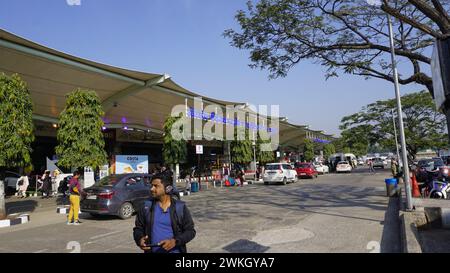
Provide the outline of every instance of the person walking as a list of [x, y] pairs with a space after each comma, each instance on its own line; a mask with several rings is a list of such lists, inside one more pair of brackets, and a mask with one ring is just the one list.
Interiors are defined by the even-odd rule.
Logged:
[[79, 171], [75, 171], [72, 177], [69, 182], [69, 190], [70, 196], [69, 198], [70, 202], [70, 206], [68, 218], [67, 225], [80, 225], [81, 223], [79, 220], [80, 199], [81, 187], [78, 178], [80, 177], [80, 173]]
[[51, 191], [52, 187], [52, 180], [50, 175], [50, 171], [48, 170], [46, 170], [42, 180], [42, 190], [43, 194], [42, 199], [48, 199], [50, 196]]
[[396, 159], [393, 158], [391, 161], [391, 169], [392, 175], [395, 179], [397, 177], [398, 173], [398, 164], [396, 160]]
[[189, 210], [184, 202], [176, 199], [172, 197], [173, 193], [172, 181], [171, 177], [161, 174], [157, 174], [151, 178], [151, 195], [153, 199], [145, 202], [144, 205], [138, 212], [133, 230], [133, 237], [137, 246], [146, 253], [186, 253], [187, 249], [186, 244], [192, 240], [196, 234], [194, 227], [194, 223]]
[[26, 191], [29, 185], [29, 179], [27, 175], [26, 174], [22, 174], [22, 175], [17, 181], [18, 194], [19, 198], [26, 198]]
[[370, 172], [373, 173], [375, 173], [375, 170], [373, 166], [373, 162], [372, 159], [369, 159], [368, 163]]

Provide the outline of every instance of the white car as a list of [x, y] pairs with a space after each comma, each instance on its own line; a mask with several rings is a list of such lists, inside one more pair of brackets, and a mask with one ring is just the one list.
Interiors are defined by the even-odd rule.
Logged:
[[364, 165], [364, 161], [361, 159], [359, 159], [358, 162], [357, 162], [359, 166], [363, 166]]
[[329, 167], [326, 165], [321, 164], [323, 163], [315, 163], [313, 164], [319, 174], [322, 174], [329, 173]]
[[338, 163], [336, 167], [336, 172], [351, 172], [352, 170], [352, 166], [346, 161], [342, 161], [338, 162]]
[[296, 182], [297, 178], [297, 173], [296, 171], [290, 164], [286, 163], [272, 163], [266, 165], [263, 177], [264, 184], [266, 185], [270, 183], [281, 183], [285, 185], [289, 182], [293, 183]]

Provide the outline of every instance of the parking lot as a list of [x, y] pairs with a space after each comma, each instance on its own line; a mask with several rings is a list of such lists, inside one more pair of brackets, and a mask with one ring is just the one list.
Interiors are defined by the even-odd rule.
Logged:
[[[197, 236], [188, 245], [188, 252], [358, 252], [399, 252], [399, 225], [395, 215], [390, 215], [388, 208], [389, 199], [385, 195], [384, 178], [389, 177], [389, 170], [379, 170], [374, 174], [370, 174], [367, 168], [360, 167], [350, 174], [333, 174], [321, 175], [316, 179], [302, 179], [295, 183], [286, 185], [266, 185], [258, 183], [242, 187], [220, 188], [211, 188], [183, 197], [192, 213], [196, 226]], [[80, 226], [67, 226], [65, 215], [56, 213], [55, 199], [34, 207], [30, 223], [0, 229], [0, 252], [69, 252], [73, 251], [90, 252], [140, 252], [132, 238], [134, 218], [123, 220], [111, 216], [95, 217], [82, 214], [81, 219], [84, 223]], [[33, 202], [29, 200], [21, 202]]]

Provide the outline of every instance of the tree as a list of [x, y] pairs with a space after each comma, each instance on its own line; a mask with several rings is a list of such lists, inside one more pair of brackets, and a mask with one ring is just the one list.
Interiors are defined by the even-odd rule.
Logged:
[[262, 151], [261, 149], [261, 145], [264, 144], [270, 143], [270, 140], [262, 140], [258, 132], [258, 138], [256, 144], [257, 144], [256, 149], [256, 155], [260, 165], [263, 165], [267, 163], [273, 162], [275, 159], [274, 152], [272, 151]]
[[314, 158], [314, 143], [309, 139], [305, 139], [304, 144], [304, 155], [305, 161], [309, 162], [313, 160]]
[[107, 156], [104, 149], [105, 143], [101, 129], [104, 124], [102, 118], [104, 114], [99, 98], [95, 92], [90, 90], [77, 89], [67, 95], [66, 106], [59, 116], [59, 127], [57, 133], [58, 146], [55, 148], [58, 159], [58, 165], [68, 168], [72, 167], [79, 168], [90, 166], [94, 169], [107, 162]]
[[327, 143], [329, 144], [325, 144], [323, 149], [323, 153], [326, 160], [328, 160], [328, 158], [332, 155], [336, 153], [336, 151], [335, 146], [331, 143]]
[[[172, 127], [175, 122], [182, 118], [181, 114], [177, 117], [169, 116], [166, 120], [164, 124], [163, 150], [162, 148], [163, 158], [164, 162], [168, 164], [172, 164], [172, 170], [174, 170], [174, 164], [178, 164], [182, 163], [186, 161], [187, 153], [187, 144], [186, 140], [182, 139], [178, 140], [174, 139], [172, 135]], [[176, 182], [176, 174], [172, 177], [174, 185]], [[183, 131], [183, 126], [180, 126], [179, 131], [180, 129], [180, 135]]]
[[[429, 148], [437, 149], [446, 147], [447, 131], [446, 133], [445, 115], [436, 111], [433, 101], [429, 93], [424, 91], [401, 96], [404, 120], [406, 143], [406, 147], [410, 159], [414, 159], [417, 152], [422, 149]], [[392, 109], [396, 109], [396, 99], [390, 99], [373, 103], [366, 106], [359, 112], [343, 118], [341, 122], [342, 138], [345, 143], [349, 145], [359, 144], [364, 143], [366, 139], [371, 147], [379, 145], [379, 149], [387, 149], [395, 152], [395, 139], [392, 116]]]
[[410, 63], [410, 71], [402, 70], [399, 80], [400, 84], [418, 83], [425, 86], [433, 94], [432, 79], [426, 72], [430, 71], [431, 53], [430, 48], [437, 37], [441, 39], [450, 37], [450, 1], [438, 0], [381, 0], [381, 10], [377, 7], [369, 5], [367, 0], [262, 0], [255, 6], [248, 0], [248, 12], [240, 10], [235, 17], [242, 29], [240, 33], [231, 29], [225, 31], [224, 36], [230, 38], [232, 46], [250, 51], [250, 67], [270, 70], [270, 78], [283, 77], [287, 75], [290, 69], [301, 61], [309, 59], [327, 68], [326, 77], [338, 76], [339, 72], [362, 76], [366, 78], [372, 77], [394, 82], [390, 62], [389, 36], [386, 19], [386, 12], [398, 20], [393, 20], [395, 51], [399, 62]]
[[[33, 126], [32, 117], [33, 107], [30, 94], [25, 82], [22, 81], [19, 75], [15, 74], [10, 77], [1, 72], [0, 77], [0, 166], [5, 167], [31, 167], [31, 144], [34, 140]], [[6, 214], [3, 191], [0, 191], [0, 219], [6, 218]], [[0, 182], [4, 191], [3, 181]]]
[[238, 140], [237, 135], [237, 128], [235, 128], [234, 131], [234, 139], [231, 143], [231, 158], [233, 163], [244, 164], [246, 164], [253, 161], [253, 152], [252, 141], [249, 140], [249, 131], [246, 127], [245, 132], [245, 139], [243, 140]]
[[362, 156], [367, 154], [369, 146], [369, 136], [368, 132], [370, 132], [372, 127], [370, 124], [362, 124], [364, 125], [353, 127], [341, 132], [341, 136], [342, 140], [345, 144], [344, 144], [351, 152], [357, 156]]

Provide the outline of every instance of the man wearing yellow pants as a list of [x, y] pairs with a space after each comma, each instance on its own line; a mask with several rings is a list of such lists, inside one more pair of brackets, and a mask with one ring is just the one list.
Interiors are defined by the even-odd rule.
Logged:
[[77, 225], [81, 224], [81, 223], [78, 218], [79, 217], [80, 199], [80, 194], [81, 190], [79, 181], [78, 180], [80, 173], [77, 171], [75, 171], [72, 178], [71, 178], [69, 182], [70, 200], [70, 205], [69, 214], [68, 218], [67, 225]]

